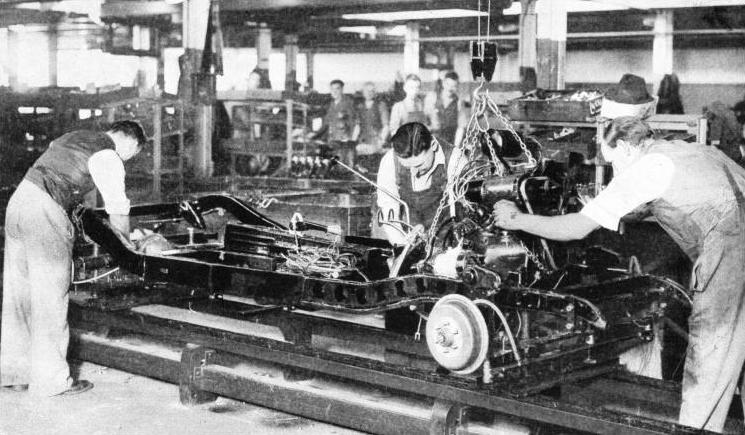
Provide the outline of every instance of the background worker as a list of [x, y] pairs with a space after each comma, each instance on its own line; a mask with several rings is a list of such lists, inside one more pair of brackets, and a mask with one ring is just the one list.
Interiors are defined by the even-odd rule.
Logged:
[[341, 161], [354, 168], [356, 160], [356, 145], [359, 132], [359, 121], [353, 100], [349, 97], [344, 95], [344, 82], [338, 79], [335, 79], [330, 82], [330, 92], [332, 100], [327, 107], [322, 126], [318, 131], [311, 134], [309, 139], [317, 139], [325, 134], [327, 138], [327, 143], [339, 154]]
[[689, 337], [682, 388], [682, 402], [679, 418], [680, 424], [716, 432], [722, 431], [745, 358], [745, 265], [745, 171], [718, 149], [701, 144], [652, 139], [650, 127], [641, 119], [630, 117], [619, 117], [614, 120], [601, 146], [604, 158], [613, 164], [615, 177], [604, 190], [578, 213], [547, 217], [521, 213], [513, 202], [503, 201], [495, 205], [495, 224], [503, 229], [524, 231], [545, 238], [563, 241], [581, 239], [600, 226], [616, 231], [622, 217], [643, 207], [655, 217], [661, 226], [675, 241], [694, 263], [692, 280], [693, 304], [689, 320]]
[[468, 111], [463, 100], [458, 96], [459, 80], [459, 75], [453, 71], [446, 73], [442, 81], [441, 90], [434, 92], [428, 94], [425, 100], [425, 113], [433, 113], [437, 118], [436, 125], [440, 128], [436, 130], [433, 128], [432, 133], [457, 147], [459, 146], [463, 138], [468, 121]]
[[372, 82], [366, 82], [363, 86], [362, 93], [364, 100], [357, 107], [360, 129], [358, 151], [363, 145], [365, 154], [372, 154], [381, 153], [389, 135], [389, 124], [390, 116], [388, 108], [384, 102], [378, 98], [375, 86]]
[[8, 203], [5, 225], [5, 249], [3, 278], [2, 334], [0, 338], [0, 381], [3, 386], [47, 396], [74, 394], [89, 390], [93, 384], [83, 380], [73, 382], [66, 358], [69, 340], [69, 329], [67, 321], [68, 291], [71, 281], [72, 252], [74, 237], [74, 228], [69, 215], [83, 200], [83, 196], [97, 188], [103, 199], [110, 223], [123, 240], [129, 241], [129, 201], [125, 193], [123, 162], [136, 155], [146, 140], [142, 127], [134, 121], [122, 121], [113, 124], [106, 133], [85, 130], [73, 131], [55, 139], [28, 171]]
[[413, 122], [424, 124], [430, 131], [439, 129], [438, 121], [436, 115], [432, 112], [427, 113], [421, 93], [421, 79], [415, 74], [410, 74], [406, 76], [403, 87], [406, 96], [403, 100], [394, 104], [391, 109], [389, 129], [391, 135], [395, 135], [399, 127], [405, 124]]

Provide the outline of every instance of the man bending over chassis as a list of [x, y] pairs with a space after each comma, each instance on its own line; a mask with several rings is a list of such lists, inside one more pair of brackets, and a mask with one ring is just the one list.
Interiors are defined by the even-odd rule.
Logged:
[[745, 214], [745, 171], [715, 147], [680, 141], [654, 140], [649, 125], [637, 118], [621, 117], [615, 119], [601, 146], [604, 158], [613, 165], [615, 176], [606, 188], [578, 213], [547, 217], [521, 213], [513, 202], [507, 201], [498, 202], [494, 208], [496, 225], [507, 230], [520, 230], [545, 238], [562, 241], [581, 239], [600, 226], [617, 231], [620, 218], [640, 207], [647, 207], [662, 227], [676, 242], [694, 263], [692, 280], [693, 304], [689, 322], [689, 341], [682, 384], [682, 402], [679, 418], [680, 424], [721, 433], [745, 357]]

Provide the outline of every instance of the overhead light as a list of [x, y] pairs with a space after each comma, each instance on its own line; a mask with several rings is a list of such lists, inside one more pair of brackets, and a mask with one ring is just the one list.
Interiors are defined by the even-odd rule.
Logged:
[[175, 5], [183, 3], [183, 0], [165, 0], [165, 3], [171, 5]]
[[375, 26], [372, 25], [368, 26], [343, 26], [338, 28], [339, 32], [351, 33], [355, 33], [373, 35], [402, 36], [405, 36], [406, 32], [406, 26], [402, 25], [390, 26]]
[[422, 10], [404, 11], [390, 12], [368, 13], [345, 14], [341, 15], [343, 19], [356, 20], [381, 21], [387, 22], [417, 20], [457, 18], [484, 16], [489, 15], [485, 12], [467, 9], [435, 9], [433, 10]]

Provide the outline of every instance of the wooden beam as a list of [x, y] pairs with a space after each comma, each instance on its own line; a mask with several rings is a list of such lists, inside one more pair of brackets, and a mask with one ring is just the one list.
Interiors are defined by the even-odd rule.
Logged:
[[54, 24], [61, 20], [65, 15], [65, 13], [56, 11], [42, 11], [30, 9], [16, 8], [0, 8], [0, 27], [7, 27], [13, 25], [44, 24]]
[[138, 17], [158, 15], [165, 15], [180, 14], [182, 9], [181, 5], [175, 4], [167, 4], [166, 2], [152, 1], [117, 1], [113, 2], [109, 1], [101, 4], [101, 18], [120, 17]]
[[298, 7], [307, 8], [336, 7], [367, 7], [375, 5], [398, 5], [416, 3], [424, 4], [425, 2], [421, 0], [222, 0], [220, 4], [221, 10], [226, 11], [252, 11], [294, 8]]

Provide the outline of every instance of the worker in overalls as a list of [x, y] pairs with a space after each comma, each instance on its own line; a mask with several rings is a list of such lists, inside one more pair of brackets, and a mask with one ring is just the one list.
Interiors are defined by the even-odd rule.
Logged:
[[107, 132], [81, 130], [70, 132], [54, 140], [28, 171], [9, 200], [5, 223], [5, 248], [3, 278], [2, 335], [0, 339], [0, 380], [2, 386], [17, 391], [27, 391], [42, 396], [70, 395], [89, 390], [93, 384], [84, 380], [73, 381], [67, 361], [69, 330], [67, 319], [74, 236], [74, 228], [69, 216], [71, 211], [82, 202], [85, 195], [96, 188], [101, 195], [112, 226], [124, 241], [129, 241], [129, 216], [130, 203], [125, 193], [125, 173], [123, 162], [136, 155], [146, 140], [142, 127], [134, 121], [115, 122]]
[[436, 117], [438, 129], [433, 128], [432, 133], [439, 137], [444, 139], [455, 146], [459, 146], [463, 138], [468, 121], [468, 111], [463, 100], [458, 95], [459, 78], [458, 74], [453, 71], [449, 71], [445, 75], [442, 81], [442, 86], [440, 91], [430, 92], [425, 100], [425, 113], [434, 113]]
[[421, 88], [421, 79], [416, 74], [410, 74], [406, 76], [403, 88], [406, 95], [404, 99], [394, 104], [391, 109], [389, 125], [389, 132], [393, 136], [401, 126], [405, 124], [415, 122], [423, 124], [431, 131], [439, 130], [439, 124], [435, 113], [427, 112], [425, 107], [424, 100], [420, 92]]
[[641, 119], [630, 117], [619, 117], [614, 120], [602, 145], [602, 152], [605, 159], [613, 164], [615, 177], [604, 190], [578, 213], [547, 217], [521, 213], [513, 202], [505, 201], [496, 204], [494, 212], [497, 226], [509, 230], [519, 230], [554, 240], [573, 240], [582, 238], [600, 226], [617, 231], [621, 217], [643, 207], [653, 215], [661, 226], [693, 261], [692, 287], [693, 305], [689, 320], [689, 337], [682, 388], [682, 403], [679, 418], [681, 424], [716, 432], [722, 431], [745, 358], [745, 222], [745, 171], [717, 148], [701, 144], [652, 139], [650, 127]]
[[[406, 220], [401, 204], [388, 193], [408, 204], [410, 225], [415, 226], [419, 225], [426, 229], [435, 224], [433, 220], [448, 183], [458, 168], [465, 164], [466, 158], [461, 158], [462, 152], [447, 142], [434, 137], [426, 126], [418, 122], [403, 124], [391, 138], [391, 148], [383, 157], [379, 166], [377, 182], [385, 191], [378, 189], [376, 204], [384, 220]], [[398, 224], [382, 226], [386, 237], [392, 244], [402, 244], [406, 242], [402, 231], [408, 230]], [[448, 217], [448, 208], [442, 212], [442, 218]]]

